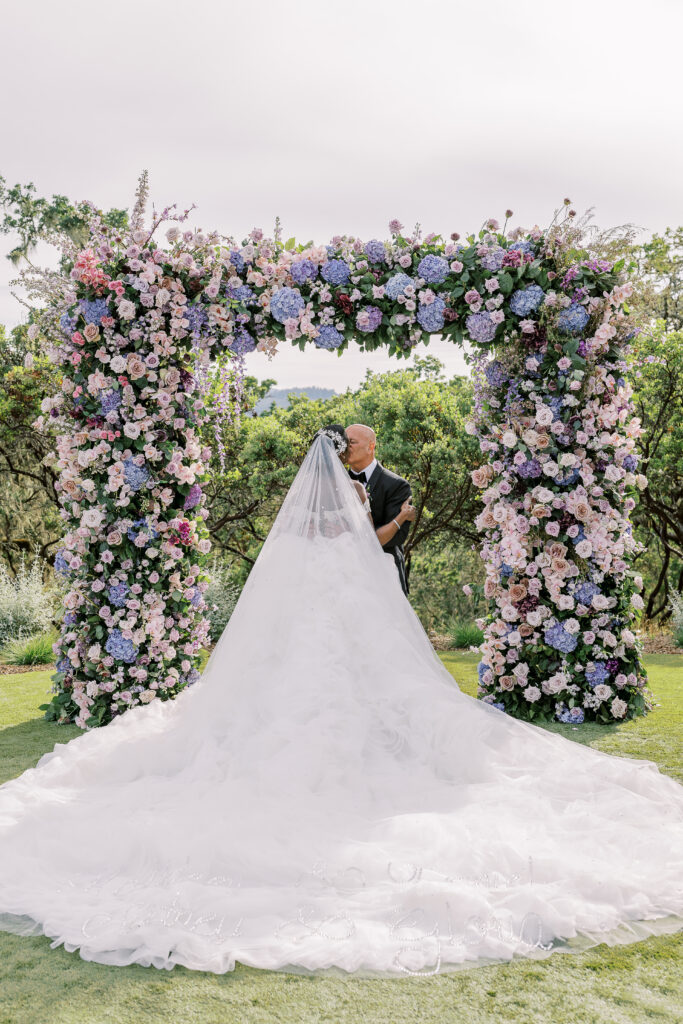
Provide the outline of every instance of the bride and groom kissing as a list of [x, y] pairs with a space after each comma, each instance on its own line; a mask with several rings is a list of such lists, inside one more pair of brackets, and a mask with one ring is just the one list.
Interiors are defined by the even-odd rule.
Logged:
[[404, 546], [410, 527], [417, 515], [417, 509], [411, 504], [411, 488], [409, 482], [387, 469], [377, 459], [375, 453], [377, 439], [375, 431], [369, 426], [362, 424], [353, 424], [346, 428], [337, 423], [322, 429], [329, 435], [335, 434], [335, 445], [348, 470], [362, 501], [369, 499], [369, 511], [378, 540], [385, 552], [393, 557], [404, 594], [409, 592]]

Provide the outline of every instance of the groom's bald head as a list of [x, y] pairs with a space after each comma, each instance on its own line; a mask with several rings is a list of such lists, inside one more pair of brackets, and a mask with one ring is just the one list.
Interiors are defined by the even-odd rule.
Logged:
[[376, 434], [372, 428], [363, 424], [354, 424], [346, 428], [346, 432], [349, 439], [349, 445], [347, 455], [348, 466], [355, 471], [359, 472], [368, 466], [373, 460], [375, 456]]

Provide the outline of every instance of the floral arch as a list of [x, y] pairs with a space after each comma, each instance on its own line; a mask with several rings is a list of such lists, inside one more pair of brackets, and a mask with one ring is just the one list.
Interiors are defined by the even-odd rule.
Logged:
[[[507, 231], [492, 220], [469, 238], [408, 235], [392, 220], [388, 242], [337, 235], [326, 245], [299, 245], [254, 231], [242, 241], [182, 228], [190, 211], [176, 217], [170, 209], [143, 224], [147, 182], [143, 179], [128, 230], [115, 230], [89, 205], [90, 240], [84, 249], [65, 243], [62, 276], [51, 275], [49, 307], [34, 317], [33, 331], [47, 337], [46, 355], [61, 368], [61, 388], [44, 400], [36, 428], [57, 432], [58, 485], [66, 533], [54, 567], [69, 578], [48, 717], [88, 728], [106, 723], [132, 705], [173, 697], [197, 679], [200, 651], [207, 638], [205, 557], [210, 547], [202, 493], [210, 452], [199, 440], [211, 363], [217, 358], [226, 415], [239, 389], [242, 356], [256, 347], [273, 355], [281, 341], [342, 352], [350, 343], [404, 357], [434, 333], [470, 345], [476, 404], [469, 432], [476, 433], [486, 462], [472, 474], [484, 505], [477, 519], [489, 606], [479, 668], [479, 697], [522, 718], [613, 721], [642, 713], [650, 707], [634, 624], [641, 606], [642, 582], [628, 563], [639, 548], [628, 519], [645, 480], [637, 471], [635, 443], [641, 431], [633, 412], [624, 351], [634, 333], [625, 304], [631, 290], [624, 263], [582, 258], [571, 250], [570, 210], [545, 230]], [[170, 220], [165, 247], [154, 240], [157, 229]]]

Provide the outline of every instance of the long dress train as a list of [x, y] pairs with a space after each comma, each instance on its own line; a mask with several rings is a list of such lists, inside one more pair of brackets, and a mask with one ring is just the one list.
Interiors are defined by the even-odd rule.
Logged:
[[683, 788], [651, 762], [607, 755], [515, 719], [462, 693], [435, 654], [380, 546], [331, 440], [322, 435], [310, 449], [200, 681], [173, 700], [131, 709], [111, 724], [55, 746], [36, 766], [0, 787], [0, 928], [22, 934], [44, 934], [90, 961], [172, 968], [175, 964], [221, 973], [241, 964], [294, 972], [346, 971], [368, 976], [432, 973], [520, 957], [535, 958], [676, 931], [683, 927]]

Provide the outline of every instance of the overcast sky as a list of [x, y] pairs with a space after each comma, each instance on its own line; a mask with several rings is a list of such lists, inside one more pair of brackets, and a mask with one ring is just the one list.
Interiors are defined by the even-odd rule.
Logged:
[[[114, 3], [26, 0], [2, 8], [0, 172], [9, 183], [33, 181], [41, 194], [61, 193], [106, 207], [129, 205], [140, 169], [148, 167], [156, 206], [198, 204], [194, 225], [242, 237], [256, 225], [270, 235], [278, 213], [286, 236], [325, 244], [334, 233], [386, 238], [390, 218], [444, 234], [477, 231], [484, 219], [514, 209], [514, 223], [545, 225], [566, 195], [581, 213], [592, 205], [601, 228], [633, 221], [647, 235], [682, 222], [683, 124], [680, 48], [683, 35], [683, 4], [675, 0], [576, 0], [569, 5], [539, 0], [355, 0], [280, 2], [276, 0], [118, 0]], [[322, 385], [340, 390], [361, 380], [367, 367], [378, 370], [398, 365], [382, 354], [332, 353], [283, 348], [271, 364], [261, 353], [250, 356], [250, 371], [286, 386]], [[23, 310], [9, 294], [10, 266], [0, 260], [0, 321], [11, 326], [23, 320]], [[451, 372], [468, 372], [456, 347], [436, 342], [428, 349], [445, 359]], [[10, 241], [0, 236], [4, 254]]]

